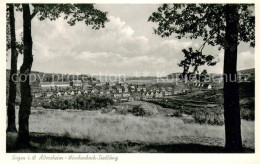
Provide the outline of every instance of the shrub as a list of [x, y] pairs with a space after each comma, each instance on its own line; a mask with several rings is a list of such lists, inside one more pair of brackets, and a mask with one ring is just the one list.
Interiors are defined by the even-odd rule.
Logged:
[[136, 116], [143, 116], [141, 117], [146, 116], [151, 116], [157, 113], [158, 113], [158, 111], [154, 111], [154, 109], [146, 108], [145, 106], [139, 105], [134, 105], [131, 110], [130, 108], [127, 112], [132, 114]]
[[200, 108], [202, 109], [196, 109], [192, 116], [193, 116], [193, 119], [194, 117], [196, 123], [202, 124], [219, 125], [223, 125], [224, 123], [224, 116], [222, 111], [221, 108], [210, 109], [204, 108]]
[[255, 114], [254, 110], [243, 107], [241, 107], [241, 112], [240, 110], [241, 116], [241, 118], [246, 120], [251, 121], [255, 120]]
[[45, 108], [58, 109], [66, 110], [64, 109], [74, 109], [91, 110], [95, 110], [106, 107], [113, 104], [113, 103], [112, 99], [107, 98], [103, 97], [91, 97], [79, 96], [77, 97], [69, 100], [58, 97], [55, 97], [51, 98], [49, 103], [43, 103], [43, 105], [41, 105]]
[[132, 110], [128, 111], [131, 113], [136, 116], [145, 116], [147, 114], [144, 109], [144, 108], [141, 107], [141, 105], [137, 105], [133, 106]]

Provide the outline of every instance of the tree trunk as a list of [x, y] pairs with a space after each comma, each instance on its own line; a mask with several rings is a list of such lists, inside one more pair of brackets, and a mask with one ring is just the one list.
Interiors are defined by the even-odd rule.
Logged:
[[239, 97], [237, 78], [237, 73], [236, 69], [237, 65], [237, 57], [238, 35], [238, 22], [239, 18], [237, 5], [233, 5], [229, 4], [230, 5], [226, 5], [226, 31], [225, 38], [226, 42], [224, 54], [224, 107], [225, 129], [226, 144], [225, 145], [227, 151], [232, 152], [238, 152], [242, 151], [241, 127]]
[[9, 18], [10, 26], [11, 44], [11, 68], [9, 80], [9, 93], [8, 104], [7, 113], [8, 119], [7, 132], [17, 132], [15, 118], [15, 109], [16, 91], [16, 87], [17, 63], [17, 58], [16, 43], [15, 24], [14, 12], [14, 8], [13, 4], [9, 4]]
[[23, 9], [23, 26], [24, 36], [23, 34], [24, 40], [24, 54], [23, 63], [20, 69], [21, 99], [19, 114], [19, 128], [17, 142], [17, 147], [28, 147], [30, 146], [29, 139], [29, 118], [32, 99], [29, 75], [30, 75], [32, 63], [33, 63], [32, 47], [31, 26], [31, 22], [30, 9], [29, 4], [24, 4], [22, 5]]

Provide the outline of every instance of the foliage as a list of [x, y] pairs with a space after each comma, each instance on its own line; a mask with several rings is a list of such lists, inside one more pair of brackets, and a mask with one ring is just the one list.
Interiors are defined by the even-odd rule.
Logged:
[[[228, 7], [234, 5], [238, 10], [239, 19], [237, 26], [236, 26], [238, 30], [237, 34], [238, 39], [238, 44], [233, 44], [237, 46], [240, 41], [249, 42], [251, 47], [255, 47], [255, 27], [254, 4], [234, 4], [230, 5], [222, 4], [164, 4], [158, 8], [157, 12], [152, 13], [152, 14], [147, 20], [153, 22], [158, 23], [157, 28], [154, 28], [154, 33], [159, 35], [162, 37], [168, 37], [174, 34], [176, 38], [180, 39], [184, 37], [191, 39], [196, 39], [201, 37], [204, 42], [201, 46], [195, 53], [199, 54], [199, 59], [194, 66], [194, 70], [195, 72], [198, 66], [203, 65], [201, 61], [202, 50], [206, 44], [213, 46], [219, 46], [219, 50], [222, 48], [227, 49], [231, 47], [228, 44], [229, 39], [235, 36], [230, 36], [226, 38], [229, 34], [226, 35], [227, 20], [226, 19], [229, 9]], [[187, 72], [191, 63], [190, 58], [186, 58], [178, 65], [183, 67], [183, 77], [188, 74]], [[206, 56], [209, 60], [213, 60], [213, 56]], [[224, 60], [228, 62], [231, 58], [228, 58]], [[212, 62], [213, 65], [216, 62]], [[231, 68], [235, 69], [234, 67]]]
[[196, 109], [192, 116], [193, 116], [193, 119], [194, 117], [196, 123], [203, 124], [218, 125], [222, 125], [224, 124], [224, 120], [223, 109], [221, 108], [214, 109], [200, 108], [201, 109]]
[[254, 110], [250, 110], [247, 108], [242, 107], [241, 110], [241, 118], [249, 121], [254, 121], [255, 119], [255, 111]]
[[67, 22], [68, 24], [72, 26], [76, 24], [76, 22], [79, 22], [84, 21], [85, 24], [88, 25], [92, 26], [92, 29], [98, 29], [103, 28], [105, 27], [104, 23], [108, 21], [107, 16], [107, 12], [103, 12], [95, 8], [93, 4], [31, 4], [34, 8], [32, 16], [33, 16], [37, 15], [40, 21], [41, 20], [50, 19], [52, 21], [58, 19], [62, 14], [65, 15], [64, 18]]
[[242, 105], [241, 104], [241, 109], [240, 114], [241, 112], [241, 118], [246, 120], [253, 121], [255, 120], [255, 103], [254, 99], [251, 99], [250, 101]]
[[8, 51], [11, 47], [11, 41], [10, 26], [10, 21], [9, 17], [10, 17], [9, 11], [9, 7], [7, 4], [6, 11], [6, 45], [7, 43], [6, 47], [6, 51]]
[[192, 74], [194, 74], [198, 71], [198, 67], [203, 65], [206, 64], [209, 66], [213, 66], [216, 65], [217, 62], [215, 61], [214, 60], [215, 57], [211, 55], [203, 55], [201, 51], [197, 50], [194, 51], [192, 48], [187, 49], [189, 50], [183, 49], [182, 51], [184, 54], [184, 60], [181, 61], [178, 65], [179, 67], [183, 67], [183, 77], [184, 77], [189, 74], [188, 72], [191, 65], [193, 67], [193, 71]]
[[63, 110], [68, 109], [72, 109], [91, 110], [95, 110], [106, 107], [113, 104], [114, 103], [112, 99], [107, 98], [103, 97], [88, 97], [81, 95], [83, 96], [79, 96], [73, 99], [64, 99], [59, 97], [55, 97], [51, 98], [50, 102], [44, 102], [42, 103], [42, 107], [46, 108], [57, 109], [61, 109]]
[[[203, 47], [206, 43], [209, 45], [214, 46], [219, 45], [219, 48], [225, 48], [226, 44], [225, 37], [226, 22], [225, 13], [226, 4], [164, 4], [158, 8], [157, 12], [152, 13], [148, 20], [149, 21], [158, 23], [158, 27], [154, 28], [154, 32], [162, 37], [168, 37], [174, 33], [176, 34], [176, 38], [180, 39], [184, 37], [192, 39], [196, 39], [201, 36], [204, 42]], [[233, 4], [238, 6], [239, 19], [238, 32], [238, 41], [249, 42], [252, 47], [256, 46], [255, 45], [255, 17], [253, 12], [254, 8], [254, 4]]]
[[145, 109], [140, 106], [142, 105], [136, 105], [134, 106], [133, 107], [131, 111], [130, 111], [133, 115], [138, 116], [145, 116], [146, 114], [145, 110], [143, 110]]
[[[31, 19], [32, 19], [37, 15], [39, 20], [43, 21], [41, 20], [49, 19], [53, 21], [59, 18], [63, 14], [64, 16], [65, 14], [64, 19], [69, 20], [66, 22], [72, 26], [76, 24], [76, 22], [84, 21], [86, 25], [89, 25], [93, 27], [91, 28], [96, 30], [100, 28], [104, 28], [105, 26], [105, 22], [108, 22], [107, 16], [107, 12], [103, 12], [97, 9], [95, 9], [93, 4], [32, 4], [33, 8], [33, 13], [32, 11]], [[8, 6], [7, 4], [6, 11], [6, 51], [8, 51], [11, 47], [10, 40], [11, 42], [10, 32], [9, 13]], [[23, 54], [23, 36], [22, 38], [23, 33], [21, 33], [22, 41], [20, 42], [16, 42], [16, 47], [18, 55], [19, 54]], [[16, 11], [22, 11], [22, 6], [19, 4], [14, 4], [15, 8], [16, 6]]]
[[[6, 51], [10, 50], [11, 48], [11, 39], [10, 24], [10, 18], [9, 9], [9, 5], [7, 5], [6, 8]], [[17, 52], [15, 53], [19, 54], [23, 54], [23, 42], [17, 42], [16, 40], [16, 50]], [[21, 36], [22, 38], [22, 34], [21, 32]], [[23, 38], [22, 39], [23, 41]]]
[[206, 69], [205, 69], [201, 72], [200, 77], [200, 81], [205, 81], [205, 79], [209, 77], [209, 76]]

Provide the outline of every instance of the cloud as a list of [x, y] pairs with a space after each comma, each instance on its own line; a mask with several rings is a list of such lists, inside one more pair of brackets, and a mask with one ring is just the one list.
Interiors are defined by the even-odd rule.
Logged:
[[166, 40], [161, 43], [162, 45], [166, 45], [170, 48], [172, 48], [176, 50], [177, 50], [190, 47], [192, 44], [192, 42], [190, 41], [181, 41], [174, 39], [170, 39], [172, 40]]
[[91, 61], [97, 63], [113, 63], [122, 62], [123, 58], [118, 54], [109, 52], [102, 52], [94, 53], [86, 51], [87, 52], [82, 52], [82, 53], [74, 57], [76, 61], [77, 59], [80, 60]]
[[[237, 59], [237, 70], [242, 70], [252, 68], [256, 67], [255, 66], [255, 56], [253, 52], [249, 51], [241, 51], [243, 52], [238, 52]], [[207, 72], [222, 73], [223, 73], [224, 65], [224, 50], [223, 50], [219, 52], [217, 56], [218, 63], [214, 66], [205, 66], [201, 67], [201, 70], [206, 69], [209, 71]]]
[[[147, 21], [147, 17], [143, 16], [143, 9], [139, 8], [139, 16], [126, 14], [122, 12], [118, 13], [121, 6], [115, 6], [118, 8], [113, 10], [116, 15], [107, 15], [110, 21], [105, 24], [105, 29], [94, 30], [84, 24], [84, 22], [80, 22], [73, 26], [68, 25], [66, 21], [61, 18], [55, 21], [46, 20], [40, 21], [35, 18], [32, 22], [33, 53], [34, 57], [33, 70], [47, 72], [76, 73], [98, 74], [100, 72], [104, 72], [108, 74], [123, 73], [127, 75], [132, 75], [136, 71], [145, 71], [150, 72], [149, 75], [155, 75], [159, 72], [163, 72], [170, 73], [183, 71], [177, 65], [184, 57], [181, 49], [190, 47], [197, 48], [201, 45], [202, 40], [174, 39], [173, 37], [167, 38], [161, 38], [157, 35], [153, 35], [151, 30], [153, 25]], [[254, 53], [243, 48], [243, 52], [239, 52], [238, 57], [238, 69], [248, 68], [254, 65]], [[223, 51], [219, 52], [216, 48], [204, 48], [210, 52], [206, 54], [218, 54], [220, 62], [214, 67], [205, 67], [210, 72], [223, 72], [223, 62], [224, 58]], [[17, 33], [22, 31], [22, 14], [16, 16], [17, 26]], [[22, 60], [21, 54], [18, 60], [20, 66]], [[138, 11], [129, 9], [129, 13]], [[7, 63], [10, 68], [10, 58]], [[108, 4], [107, 9], [110, 9]], [[114, 13], [109, 11], [109, 13]]]
[[254, 53], [253, 53], [250, 51], [245, 51], [238, 54], [238, 70], [248, 69], [250, 68], [254, 68], [255, 66], [255, 57]]

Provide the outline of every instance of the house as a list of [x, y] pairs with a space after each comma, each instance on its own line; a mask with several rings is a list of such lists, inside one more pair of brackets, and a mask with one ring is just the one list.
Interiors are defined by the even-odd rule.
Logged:
[[160, 98], [163, 97], [162, 92], [156, 92], [155, 95], [156, 98]]
[[66, 92], [64, 92], [64, 96], [68, 96], [68, 93]]
[[91, 92], [93, 88], [92, 86], [88, 84], [84, 84], [83, 86], [83, 90], [88, 91], [86, 92]]
[[145, 95], [146, 98], [149, 98], [150, 94], [147, 92]]
[[130, 93], [123, 93], [123, 97], [130, 97]]
[[81, 95], [81, 91], [78, 91], [78, 95]]
[[102, 85], [102, 84], [99, 80], [96, 84], [97, 87], [101, 87]]
[[40, 92], [35, 92], [34, 94], [34, 98], [38, 98], [43, 96], [44, 95]]
[[94, 88], [91, 92], [92, 93], [98, 93], [98, 90]]
[[135, 86], [133, 85], [129, 87], [132, 89], [135, 89]]
[[118, 93], [122, 93], [122, 88], [118, 87], [117, 88]]
[[174, 94], [184, 93], [182, 92], [186, 90], [184, 89], [188, 89], [187, 88], [183, 83], [178, 83], [175, 87], [174, 90]]
[[94, 79], [91, 81], [93, 82], [91, 83], [96, 85], [96, 84], [100, 82], [95, 79]]
[[115, 86], [116, 86], [116, 83], [114, 82], [110, 82], [109, 85], [110, 87]]
[[101, 82], [101, 85], [104, 86], [106, 85], [106, 82]]
[[182, 92], [183, 91], [175, 90], [174, 89], [174, 94], [178, 94]]
[[74, 91], [71, 91], [70, 95], [75, 95]]
[[55, 88], [55, 87], [54, 83], [50, 82], [41, 82], [40, 85], [41, 89], [45, 91], [48, 90], [54, 90]]
[[137, 86], [137, 92], [140, 92], [142, 89], [143, 88], [139, 86], [138, 88]]
[[172, 87], [168, 87], [167, 90], [169, 92], [170, 92], [174, 89]]
[[128, 102], [128, 99], [126, 98], [121, 98], [120, 101], [123, 102]]
[[124, 88], [124, 92], [129, 92], [128, 88], [126, 88], [128, 87]]
[[70, 87], [70, 83], [68, 82], [56, 82], [54, 83], [55, 87], [60, 88], [69, 88]]
[[125, 88], [128, 88], [128, 84], [126, 83], [125, 83], [121, 85]]
[[115, 99], [112, 100], [115, 102], [117, 102], [117, 100]]
[[207, 83], [203, 85], [203, 89], [206, 89], [211, 90], [213, 86], [210, 84]]
[[139, 92], [135, 93], [131, 96], [136, 100], [140, 100], [143, 94], [142, 94]]
[[63, 96], [62, 95], [61, 92], [58, 92], [56, 95], [59, 97]]
[[165, 92], [166, 90], [163, 86], [161, 89], [162, 92]]
[[111, 86], [109, 86], [108, 90], [111, 91], [113, 90], [113, 87]]
[[149, 96], [149, 98], [153, 98], [154, 97], [154, 93], [152, 91]]
[[40, 87], [31, 87], [31, 93], [35, 93], [42, 92], [42, 88]]
[[167, 91], [165, 91], [164, 94], [166, 96], [171, 96], [173, 94], [171, 92]]
[[53, 96], [53, 92], [47, 92], [46, 95], [46, 97], [50, 97]]
[[114, 98], [121, 98], [123, 96], [120, 94], [114, 94]]
[[78, 87], [82, 87], [82, 81], [80, 80], [72, 80], [72, 85]]

